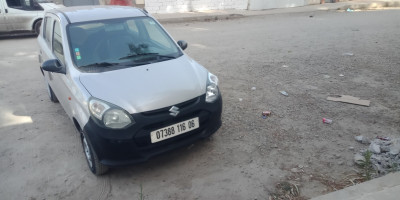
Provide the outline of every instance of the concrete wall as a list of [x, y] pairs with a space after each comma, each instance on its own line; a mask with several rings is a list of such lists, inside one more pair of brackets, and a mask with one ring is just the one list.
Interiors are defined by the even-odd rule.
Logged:
[[304, 0], [304, 5], [311, 5], [316, 4], [320, 4], [320, 0]]
[[164, 13], [185, 12], [196, 11], [209, 10], [213, 10], [236, 9], [247, 9], [248, 0], [145, 0], [145, 8], [151, 13]]
[[249, 0], [249, 10], [259, 10], [277, 8], [282, 8], [291, 7], [304, 6], [305, 4], [305, 0]]

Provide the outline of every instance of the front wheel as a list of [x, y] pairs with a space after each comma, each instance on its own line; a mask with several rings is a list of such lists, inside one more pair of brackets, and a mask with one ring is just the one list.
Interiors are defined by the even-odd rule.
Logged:
[[82, 131], [80, 131], [81, 139], [84, 152], [89, 168], [92, 173], [96, 175], [101, 175], [107, 172], [109, 168], [106, 166], [100, 163], [100, 162], [97, 155], [93, 149], [93, 148], [90, 142], [87, 138], [87, 135]]

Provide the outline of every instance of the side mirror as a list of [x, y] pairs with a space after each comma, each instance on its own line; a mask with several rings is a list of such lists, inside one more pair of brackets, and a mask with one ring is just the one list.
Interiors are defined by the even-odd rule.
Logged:
[[56, 59], [52, 59], [44, 62], [41, 67], [44, 71], [46, 71], [58, 73], [66, 74], [66, 72], [65, 67], [61, 65], [59, 61]]
[[180, 40], [176, 43], [182, 48], [180, 49], [185, 50], [186, 49], [188, 45], [186, 41]]

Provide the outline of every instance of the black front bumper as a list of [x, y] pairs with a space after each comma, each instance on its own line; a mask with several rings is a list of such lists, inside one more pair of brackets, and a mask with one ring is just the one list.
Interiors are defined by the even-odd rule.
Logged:
[[[131, 115], [136, 123], [128, 128], [120, 130], [107, 129], [100, 126], [91, 118], [83, 129], [87, 135], [101, 163], [107, 166], [114, 167], [128, 165], [146, 161], [150, 158], [155, 156], [177, 148], [189, 145], [200, 139], [208, 137], [217, 131], [221, 125], [222, 101], [221, 96], [215, 103], [205, 103], [205, 95], [201, 96], [179, 104], [175, 105], [180, 108], [180, 112], [178, 116], [174, 117], [168, 114], [171, 106], [157, 110], [141, 113]], [[195, 117], [199, 117], [200, 128], [156, 143], [151, 143], [150, 132], [155, 130], [161, 128], [190, 119]]]

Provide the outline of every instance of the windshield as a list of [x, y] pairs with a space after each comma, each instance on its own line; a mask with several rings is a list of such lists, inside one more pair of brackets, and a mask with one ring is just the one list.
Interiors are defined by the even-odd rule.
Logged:
[[114, 19], [110, 20], [72, 24], [68, 26], [68, 30], [71, 52], [75, 64], [80, 70], [88, 72], [95, 72], [112, 70], [142, 65], [156, 62], [160, 62], [179, 57], [182, 53], [174, 42], [159, 25], [151, 17], [138, 17], [134, 18]]

